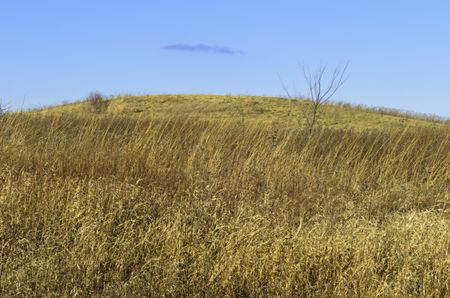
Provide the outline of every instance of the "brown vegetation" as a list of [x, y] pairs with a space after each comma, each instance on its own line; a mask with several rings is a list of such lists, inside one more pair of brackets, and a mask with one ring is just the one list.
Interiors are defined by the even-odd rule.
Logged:
[[330, 129], [318, 129], [311, 138], [307, 130], [280, 127], [267, 123], [224, 120], [196, 120], [179, 117], [154, 120], [111, 116], [47, 116], [28, 114], [6, 114], [0, 121], [0, 296], [165, 296], [308, 297], [312, 296], [357, 297], [427, 296], [446, 297], [450, 296], [450, 199], [449, 195], [450, 133], [448, 128], [413, 128], [358, 131]]
[[[195, 117], [202, 120], [240, 120], [268, 124], [276, 122], [280, 127], [289, 128], [311, 127], [311, 114], [314, 114], [314, 102], [296, 97], [294, 101], [284, 98], [249, 96], [232, 96], [180, 94], [148, 95], [138, 96], [126, 95], [110, 97], [107, 101], [108, 106], [106, 112], [101, 114], [131, 117], [165, 118], [177, 116], [182, 117]], [[450, 120], [434, 116], [413, 114], [384, 108], [370, 108], [363, 106], [356, 106], [346, 103], [321, 102], [320, 107], [320, 117], [316, 119], [314, 127], [327, 127], [341, 129], [353, 129], [359, 131], [370, 129], [376, 129], [416, 127], [449, 127]], [[34, 110], [32, 112], [37, 114], [58, 116], [62, 114], [77, 114], [83, 116], [87, 112], [92, 113], [89, 102], [82, 101], [73, 103]]]
[[105, 113], [108, 109], [109, 105], [109, 103], [107, 99], [104, 95], [99, 92], [95, 91], [97, 92], [92, 92], [86, 97], [85, 101], [87, 104], [88, 111], [99, 114], [101, 113]]

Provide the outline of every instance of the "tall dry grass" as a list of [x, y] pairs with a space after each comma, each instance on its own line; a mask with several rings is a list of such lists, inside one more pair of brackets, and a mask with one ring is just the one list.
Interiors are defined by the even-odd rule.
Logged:
[[450, 200], [449, 192], [450, 129], [442, 128], [366, 131], [324, 129], [314, 131], [312, 137], [305, 130], [280, 128], [274, 125], [231, 121], [206, 121], [178, 118], [150, 120], [121, 117], [41, 116], [26, 114], [13, 114], [0, 117], [0, 296], [213, 296], [257, 297], [261, 296], [316, 297], [448, 297], [450, 293]]

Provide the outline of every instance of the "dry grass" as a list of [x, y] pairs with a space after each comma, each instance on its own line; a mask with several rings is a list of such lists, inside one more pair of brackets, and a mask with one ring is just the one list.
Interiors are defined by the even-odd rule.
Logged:
[[305, 130], [260, 121], [204, 120], [176, 116], [169, 118], [140, 119], [114, 115], [85, 116], [75, 115], [44, 116], [33, 114], [11, 114], [0, 118], [0, 296], [146, 296], [271, 297], [276, 296], [299, 297], [450, 297], [450, 198], [449, 194], [450, 130], [447, 126], [415, 127], [391, 130], [319, 129], [310, 137]]
[[[179, 95], [165, 95], [135, 96], [127, 95], [114, 97], [109, 101], [108, 114], [113, 115], [120, 115], [130, 117], [136, 117], [167, 118], [176, 115], [183, 117], [187, 115], [204, 120], [243, 120], [260, 123], [273, 123], [288, 128], [296, 128], [308, 126], [307, 123], [310, 118], [311, 102], [304, 100], [290, 100], [282, 98], [250, 96], [191, 95], [177, 94]], [[449, 127], [450, 121], [430, 116], [418, 116], [393, 110], [378, 108], [369, 108], [362, 106], [354, 106], [342, 103], [330, 103], [322, 106], [318, 122], [318, 126], [342, 129], [350, 128], [361, 131], [367, 129], [383, 129], [395, 127], [402, 129], [408, 127]], [[43, 109], [37, 112], [47, 115], [75, 114], [84, 115], [89, 105], [82, 101], [74, 103]]]

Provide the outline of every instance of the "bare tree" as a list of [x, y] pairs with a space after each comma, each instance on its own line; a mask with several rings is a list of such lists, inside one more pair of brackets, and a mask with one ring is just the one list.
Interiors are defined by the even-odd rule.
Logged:
[[300, 65], [305, 80], [309, 90], [309, 96], [312, 102], [312, 104], [308, 126], [310, 135], [317, 122], [320, 114], [320, 110], [323, 104], [327, 103], [342, 86], [347, 79], [347, 71], [349, 63], [348, 62], [343, 66], [339, 66], [332, 70], [329, 69], [327, 65], [320, 65], [316, 70], [312, 70], [302, 65]]

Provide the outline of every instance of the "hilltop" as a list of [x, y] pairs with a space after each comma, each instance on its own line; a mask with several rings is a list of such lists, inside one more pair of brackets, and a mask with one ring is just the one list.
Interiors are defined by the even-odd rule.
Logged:
[[[210, 95], [180, 95], [115, 96], [109, 99], [109, 107], [106, 114], [159, 118], [178, 116], [182, 115], [205, 120], [220, 119], [254, 121], [268, 123], [274, 123], [287, 127], [300, 127], [305, 125], [310, 112], [310, 102], [306, 100], [293, 100], [277, 97], [245, 96]], [[319, 122], [322, 127], [345, 128], [350, 128], [358, 130], [371, 129], [385, 129], [411, 127], [438, 127], [449, 126], [448, 122], [435, 117], [414, 115], [392, 110], [380, 108], [370, 108], [341, 103], [332, 103], [323, 105]], [[80, 101], [72, 103], [40, 109], [34, 112], [47, 115], [72, 114], [86, 114], [86, 102]]]

